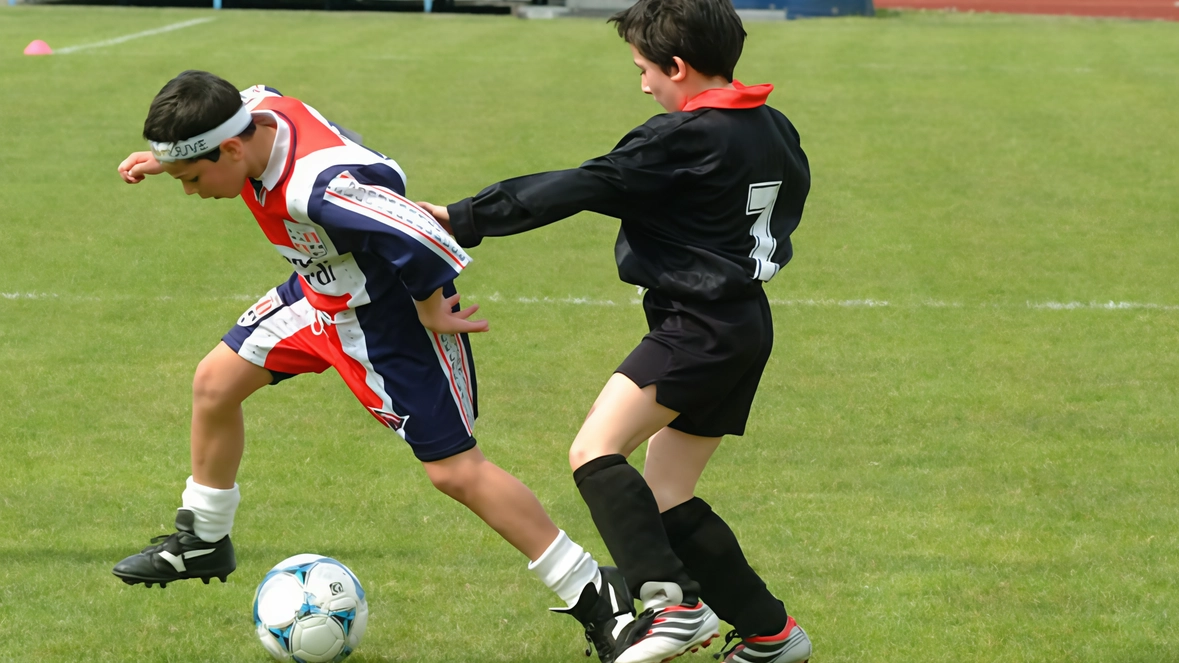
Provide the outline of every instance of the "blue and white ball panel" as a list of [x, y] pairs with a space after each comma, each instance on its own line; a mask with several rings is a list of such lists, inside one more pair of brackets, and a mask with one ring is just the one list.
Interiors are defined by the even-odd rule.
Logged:
[[312, 554], [300, 554], [282, 561], [269, 572], [257, 589], [254, 607], [254, 618], [258, 636], [266, 650], [278, 660], [293, 660], [299, 663], [320, 663], [343, 660], [358, 646], [366, 627], [368, 613], [364, 590], [351, 570], [334, 559]]

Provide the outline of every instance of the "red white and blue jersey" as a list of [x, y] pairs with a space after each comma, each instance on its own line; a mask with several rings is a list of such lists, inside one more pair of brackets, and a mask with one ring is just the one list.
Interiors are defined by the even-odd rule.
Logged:
[[454, 279], [471, 259], [428, 213], [405, 198], [405, 175], [395, 161], [347, 139], [312, 107], [259, 85], [243, 91], [243, 101], [255, 116], [268, 115], [278, 126], [269, 164], [259, 181], [248, 181], [241, 194], [269, 240], [300, 276], [308, 301], [317, 309], [330, 314], [361, 306], [405, 290], [420, 301]]
[[275, 143], [262, 178], [248, 181], [241, 194], [269, 241], [296, 272], [246, 311], [223, 340], [244, 359], [270, 370], [277, 382], [298, 374], [335, 368], [370, 414], [409, 442], [419, 460], [428, 461], [446, 458], [474, 446], [473, 423], [477, 415], [475, 373], [466, 335], [438, 335], [421, 326], [413, 300], [424, 300], [441, 287], [446, 295], [454, 294], [453, 280], [471, 260], [429, 214], [405, 198], [405, 175], [396, 162], [351, 140], [310, 106], [260, 85], [242, 92], [244, 102], [257, 122], [276, 125]]

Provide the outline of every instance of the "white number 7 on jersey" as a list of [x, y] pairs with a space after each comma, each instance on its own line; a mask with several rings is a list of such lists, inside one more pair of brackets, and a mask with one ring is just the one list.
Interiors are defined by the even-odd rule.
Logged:
[[755, 245], [749, 256], [755, 261], [755, 278], [767, 282], [776, 274], [780, 266], [770, 260], [778, 246], [772, 234], [770, 224], [773, 210], [782, 182], [776, 181], [750, 184], [747, 205], [747, 215], [758, 215], [751, 228], [749, 233], [754, 239]]

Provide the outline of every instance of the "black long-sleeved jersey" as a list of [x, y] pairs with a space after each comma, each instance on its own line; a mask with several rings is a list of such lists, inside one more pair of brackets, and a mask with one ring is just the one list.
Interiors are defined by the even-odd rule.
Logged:
[[786, 116], [764, 104], [772, 85], [744, 87], [735, 82], [736, 89], [712, 89], [690, 100], [684, 111], [658, 115], [626, 135], [610, 153], [568, 170], [548, 172], [505, 180], [448, 207], [451, 226], [460, 246], [476, 246], [483, 237], [512, 235], [540, 227], [584, 210], [622, 219], [615, 254], [621, 280], [663, 293], [673, 299], [717, 301], [754, 297], [792, 256], [790, 236], [799, 223], [810, 184], [809, 165], [797, 132]]

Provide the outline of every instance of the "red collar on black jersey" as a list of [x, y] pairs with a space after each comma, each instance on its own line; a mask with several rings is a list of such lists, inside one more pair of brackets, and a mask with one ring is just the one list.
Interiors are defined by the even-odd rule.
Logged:
[[765, 84], [750, 86], [745, 86], [738, 81], [734, 80], [732, 89], [726, 88], [715, 88], [707, 90], [687, 100], [685, 104], [681, 110], [686, 112], [704, 108], [733, 109], [745, 109], [754, 108], [764, 105], [773, 88], [773, 84]]

